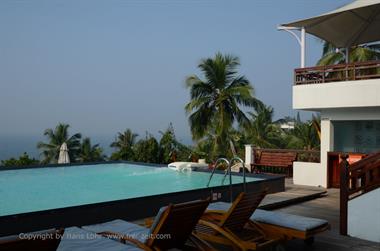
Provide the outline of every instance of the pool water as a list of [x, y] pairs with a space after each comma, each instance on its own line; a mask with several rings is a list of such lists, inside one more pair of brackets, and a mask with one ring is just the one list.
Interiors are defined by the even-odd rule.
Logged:
[[[209, 178], [210, 174], [202, 172], [179, 172], [166, 168], [120, 163], [115, 164], [104, 164], [73, 166], [63, 167], [39, 168], [16, 170], [0, 171], [0, 216], [23, 213], [58, 208], [110, 201], [174, 192], [205, 188]], [[223, 178], [222, 174], [215, 174], [209, 187], [220, 186]], [[232, 180], [234, 184], [242, 182], [242, 177], [233, 175]], [[259, 178], [247, 177], [247, 182], [259, 180]], [[228, 177], [224, 182], [228, 185]]]

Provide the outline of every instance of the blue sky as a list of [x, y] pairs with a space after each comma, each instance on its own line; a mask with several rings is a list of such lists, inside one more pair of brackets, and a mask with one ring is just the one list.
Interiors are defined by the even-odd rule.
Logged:
[[[179, 138], [186, 142], [191, 138], [184, 108], [189, 99], [188, 92], [184, 86], [186, 76], [198, 72], [197, 65], [202, 58], [213, 56], [218, 51], [235, 55], [242, 59], [240, 73], [246, 75], [256, 89], [256, 96], [275, 109], [275, 118], [296, 114], [291, 108], [291, 90], [294, 68], [299, 67], [299, 46], [289, 34], [275, 30], [278, 24], [317, 15], [347, 4], [350, 0], [226, 1], [34, 1], [8, 1], [2, 0], [0, 7], [0, 135], [41, 135], [44, 129], [53, 127], [59, 122], [70, 123], [73, 132], [81, 132], [86, 136], [102, 135], [111, 138], [119, 131], [130, 128], [142, 135], [147, 131], [157, 135], [158, 130], [163, 130], [172, 122]], [[314, 65], [321, 52], [321, 42], [314, 37], [308, 35], [307, 46], [307, 65]]]

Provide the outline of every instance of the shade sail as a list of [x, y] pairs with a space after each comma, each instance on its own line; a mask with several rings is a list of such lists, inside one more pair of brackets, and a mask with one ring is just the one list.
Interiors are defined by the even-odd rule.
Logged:
[[305, 28], [306, 32], [314, 35], [322, 39], [331, 43], [337, 47], [348, 47], [356, 45], [378, 41], [380, 41], [380, 0], [358, 0], [335, 10], [318, 16], [285, 24], [281, 26], [292, 27]]

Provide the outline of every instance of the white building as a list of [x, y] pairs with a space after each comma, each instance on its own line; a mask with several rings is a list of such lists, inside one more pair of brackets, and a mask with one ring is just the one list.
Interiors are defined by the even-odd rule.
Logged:
[[[349, 51], [352, 47], [380, 41], [380, 0], [357, 0], [334, 11], [315, 17], [282, 25], [280, 29], [285, 30], [296, 36], [301, 48], [301, 68], [294, 70], [293, 97], [293, 109], [320, 112], [321, 116], [321, 136], [320, 163], [293, 162], [293, 180], [295, 184], [328, 187], [338, 187], [342, 176], [342, 186], [340, 190], [340, 233], [349, 235], [380, 243], [380, 167], [379, 163], [380, 141], [380, 61], [351, 63], [349, 57]], [[345, 64], [328, 66], [305, 68], [305, 36], [307, 32], [329, 42], [339, 49], [344, 55], [346, 60]], [[342, 165], [341, 171], [339, 163], [341, 153], [349, 154], [349, 160], [350, 164], [373, 152], [378, 152], [365, 160], [352, 166]], [[296, 34], [294, 30], [300, 30], [300, 37]]]
[[[295, 70], [293, 88], [293, 108], [299, 110], [321, 112], [321, 150], [320, 163], [294, 162], [294, 184], [328, 187], [339, 185], [339, 174], [338, 165], [340, 152], [350, 153], [350, 161], [360, 160], [361, 155], [373, 152], [380, 151], [380, 61], [376, 61], [357, 63], [350, 63], [348, 55], [349, 48], [357, 45], [380, 41], [380, 0], [360, 0], [323, 15], [282, 25], [279, 29], [288, 31], [296, 36], [301, 46], [301, 68]], [[311, 67], [305, 68], [305, 33], [309, 33], [328, 41], [340, 49], [346, 55], [346, 64], [322, 67]], [[300, 37], [293, 31], [300, 30]]]

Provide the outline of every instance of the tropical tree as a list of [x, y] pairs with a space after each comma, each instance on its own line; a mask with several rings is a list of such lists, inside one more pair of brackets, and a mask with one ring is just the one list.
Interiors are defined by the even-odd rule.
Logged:
[[133, 160], [134, 158], [134, 151], [133, 146], [135, 145], [138, 134], [134, 133], [133, 133], [131, 129], [127, 129], [123, 132], [119, 132], [114, 142], [112, 142], [110, 146], [116, 149], [116, 151], [111, 155], [111, 159], [114, 160]]
[[152, 163], [159, 163], [159, 145], [156, 139], [151, 135], [147, 133], [145, 139], [142, 139], [137, 142], [135, 146], [135, 156], [134, 160], [139, 162]]
[[103, 154], [103, 150], [99, 145], [99, 144], [92, 145], [89, 137], [83, 139], [81, 144], [80, 147], [77, 160], [80, 162], [89, 162], [104, 161], [105, 159], [105, 155]]
[[49, 163], [57, 163], [58, 159], [59, 153], [60, 148], [63, 143], [66, 143], [69, 151], [69, 156], [71, 161], [75, 162], [80, 146], [81, 133], [77, 133], [71, 136], [69, 134], [68, 130], [70, 126], [68, 124], [60, 123], [53, 129], [46, 129], [44, 132], [44, 136], [46, 136], [49, 142], [39, 142], [36, 147], [41, 150], [41, 154], [43, 157], [42, 163], [46, 164]]
[[258, 147], [267, 148], [274, 148], [282, 146], [281, 140], [281, 136], [282, 132], [278, 125], [273, 122], [273, 108], [264, 104], [260, 104], [257, 108], [255, 112], [249, 112], [250, 120], [243, 125], [242, 129], [245, 135], [246, 140], [252, 144]]
[[165, 132], [160, 131], [159, 133], [162, 135], [160, 140], [159, 143], [159, 162], [164, 163], [168, 163], [174, 161], [176, 161], [178, 153], [177, 142], [172, 124], [170, 122], [169, 126]]
[[[380, 44], [376, 44], [367, 44], [351, 47], [349, 50], [349, 62], [361, 62], [373, 60], [380, 60]], [[317, 65], [327, 65], [342, 64], [346, 62], [345, 56], [345, 52], [335, 47], [329, 42], [324, 42], [323, 46], [323, 50], [322, 57], [318, 60]]]
[[194, 140], [199, 140], [206, 136], [210, 131], [214, 131], [216, 144], [214, 146], [213, 152], [217, 155], [226, 155], [229, 147], [227, 142], [228, 132], [235, 122], [242, 123], [248, 121], [247, 115], [243, 112], [242, 107], [255, 107], [259, 101], [253, 97], [254, 90], [247, 79], [243, 76], [238, 76], [237, 68], [240, 64], [238, 58], [230, 55], [224, 55], [217, 53], [214, 58], [203, 59], [198, 67], [204, 75], [203, 79], [195, 74], [186, 78], [186, 84], [190, 91], [191, 101], [186, 105], [185, 109], [189, 117], [189, 122], [192, 134]]
[[14, 158], [6, 159], [8, 160], [2, 160], [1, 162], [1, 166], [9, 167], [18, 166], [24, 166], [35, 165], [39, 164], [39, 161], [37, 159], [29, 157], [29, 156], [25, 151], [18, 159]]
[[318, 149], [320, 145], [320, 141], [319, 139], [317, 130], [312, 121], [307, 121], [305, 122], [297, 122], [293, 131], [288, 135], [287, 136], [287, 148], [297, 149], [312, 150], [316, 150]]

